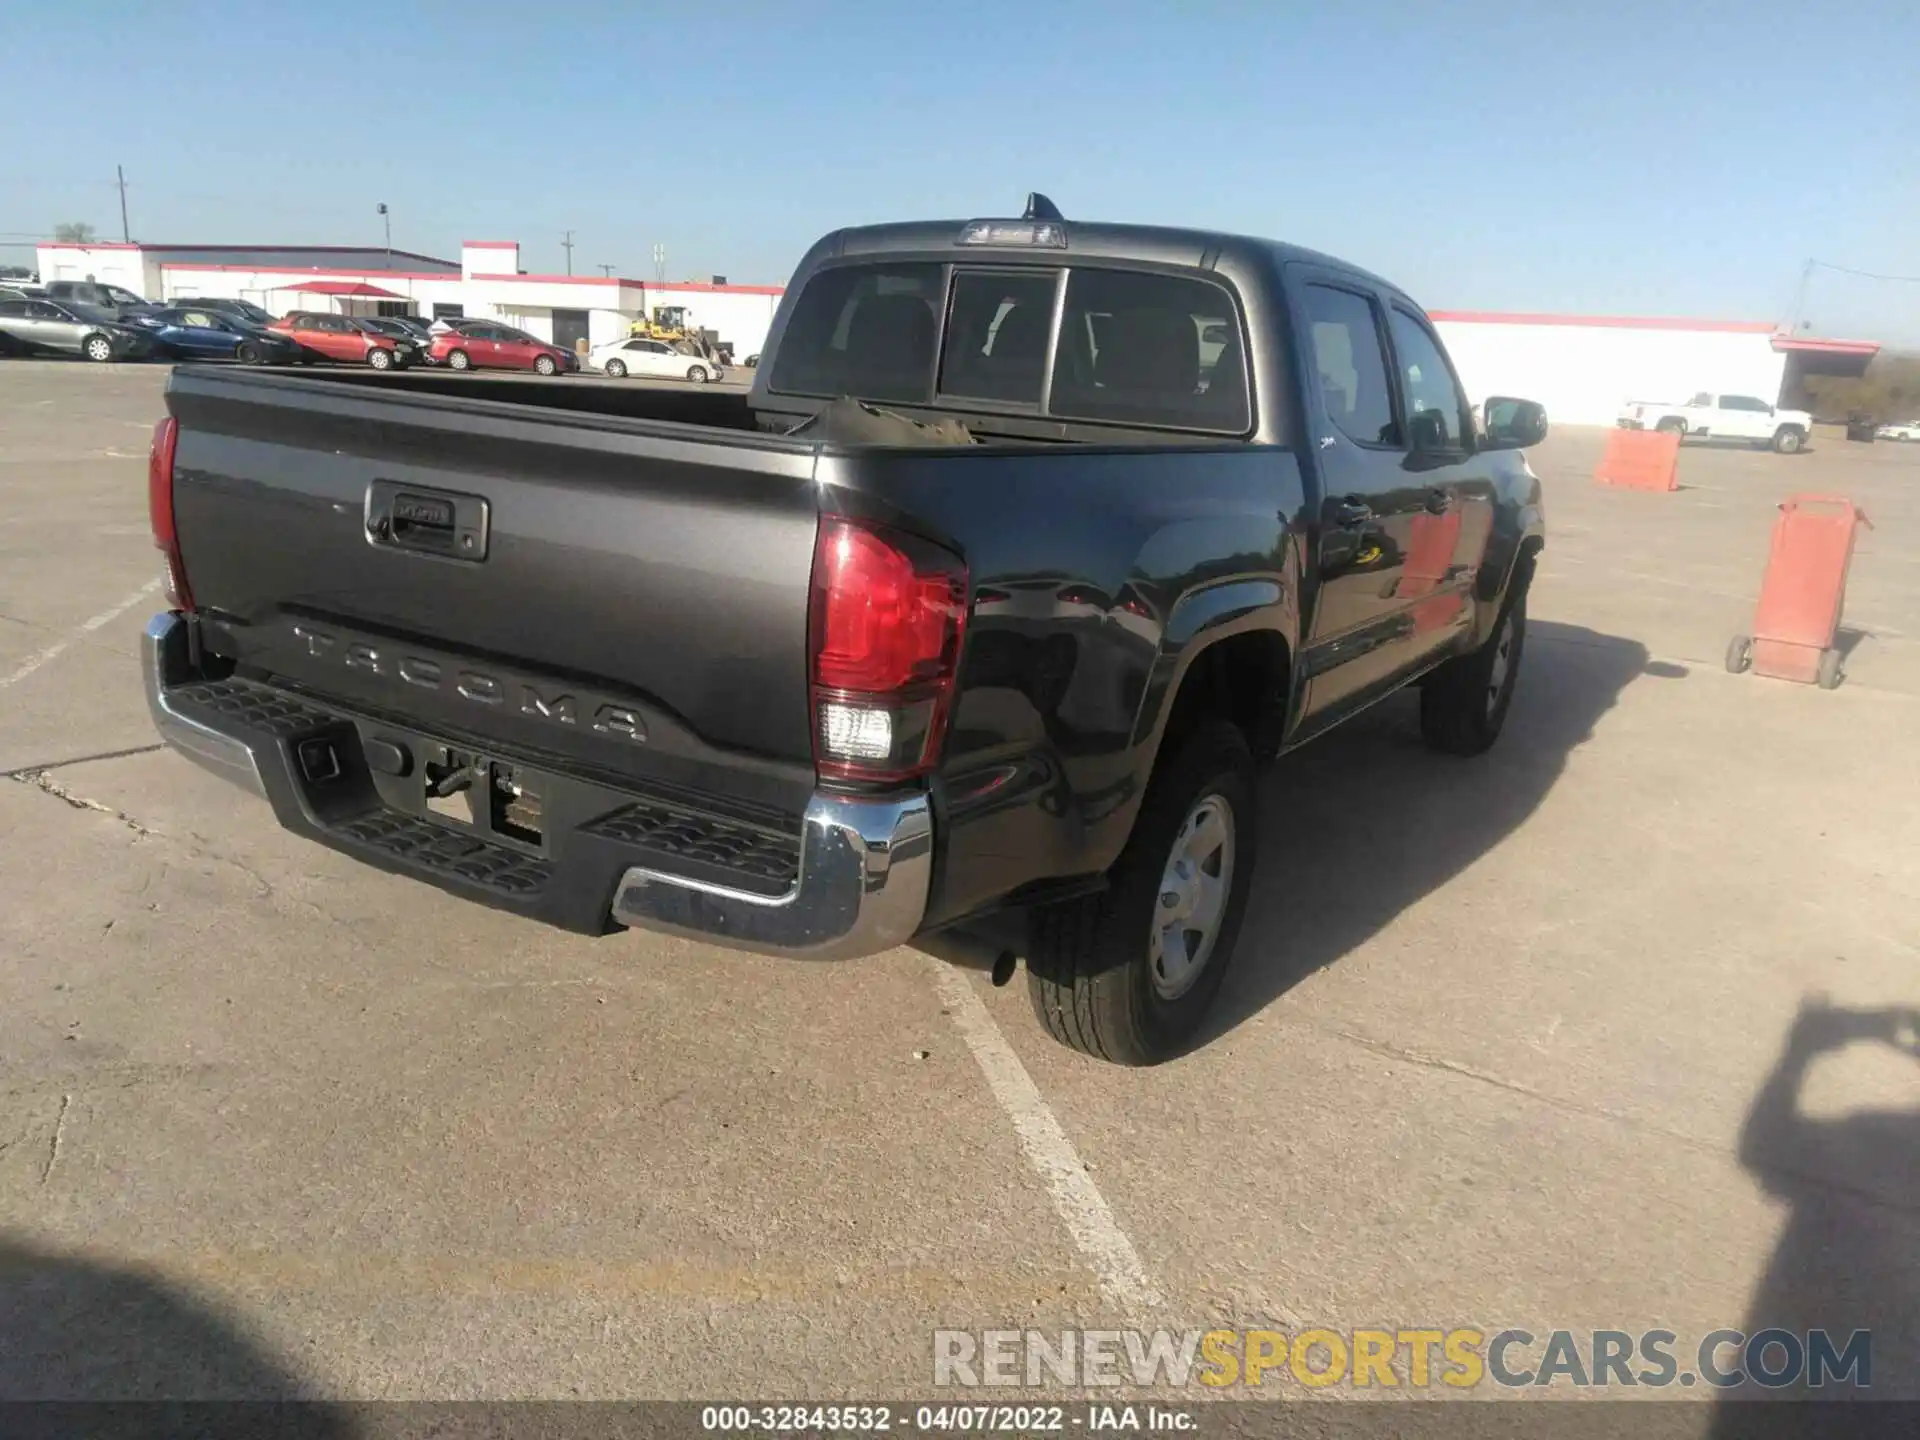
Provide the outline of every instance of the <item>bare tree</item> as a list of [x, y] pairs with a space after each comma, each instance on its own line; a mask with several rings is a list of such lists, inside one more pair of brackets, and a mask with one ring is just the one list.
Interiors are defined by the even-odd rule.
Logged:
[[54, 235], [55, 240], [62, 243], [81, 244], [91, 244], [96, 238], [96, 230], [91, 224], [84, 222], [63, 222], [56, 225]]

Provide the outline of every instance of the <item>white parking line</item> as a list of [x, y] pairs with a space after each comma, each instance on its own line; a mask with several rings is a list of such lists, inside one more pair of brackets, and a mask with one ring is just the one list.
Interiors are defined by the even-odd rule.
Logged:
[[997, 1100], [1013, 1124], [1021, 1148], [1047, 1188], [1056, 1209], [1110, 1301], [1129, 1313], [1162, 1305], [1161, 1294], [1067, 1136], [964, 973], [944, 962], [935, 961], [937, 988]]
[[85, 635], [99, 629], [138, 604], [163, 584], [162, 578], [155, 578], [118, 604], [90, 618], [60, 640], [31, 656], [10, 674], [0, 678], [0, 690], [10, 686], [27, 677], [58, 656]]

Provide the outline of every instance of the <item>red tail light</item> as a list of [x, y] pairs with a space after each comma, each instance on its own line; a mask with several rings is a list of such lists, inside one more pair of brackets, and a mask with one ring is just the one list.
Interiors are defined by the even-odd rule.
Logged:
[[856, 520], [830, 516], [820, 523], [813, 569], [810, 643], [815, 758], [820, 774], [841, 779], [900, 780], [922, 775], [936, 760], [947, 721], [965, 623], [967, 571], [961, 560], [938, 547]]
[[155, 424], [149, 454], [149, 513], [153, 541], [165, 556], [167, 600], [172, 608], [185, 611], [193, 610], [193, 600], [188, 586], [177, 534], [174, 512], [174, 476], [178, 429], [178, 420], [170, 416]]

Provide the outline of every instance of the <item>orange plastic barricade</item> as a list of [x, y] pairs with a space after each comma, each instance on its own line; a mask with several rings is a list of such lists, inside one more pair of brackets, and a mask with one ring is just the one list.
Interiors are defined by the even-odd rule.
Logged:
[[1858, 526], [1871, 525], [1864, 513], [1844, 497], [1801, 493], [1780, 504], [1755, 616], [1753, 635], [1734, 636], [1727, 653], [1727, 668], [1737, 674], [1750, 668], [1756, 673], [1832, 689], [1841, 682], [1841, 656], [1834, 644], [1844, 606], [1844, 594]]
[[1597, 483], [1622, 488], [1655, 491], [1677, 490], [1677, 459], [1681, 440], [1677, 434], [1616, 428], [1609, 433], [1606, 449], [1594, 475]]

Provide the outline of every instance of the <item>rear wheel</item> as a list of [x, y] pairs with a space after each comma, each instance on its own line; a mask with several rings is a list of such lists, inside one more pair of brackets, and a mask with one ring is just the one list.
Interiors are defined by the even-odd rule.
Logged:
[[469, 354], [463, 350], [454, 350], [449, 355], [447, 361], [449, 368], [459, 371], [465, 371], [471, 368], [472, 363]]
[[625, 363], [616, 359], [608, 361], [605, 367], [605, 373], [612, 378], [625, 378], [628, 372]]
[[1470, 757], [1484, 753], [1497, 741], [1510, 706], [1524, 648], [1525, 628], [1525, 591], [1521, 589], [1509, 601], [1491, 635], [1478, 649], [1444, 663], [1429, 675], [1420, 689], [1420, 724], [1423, 738], [1431, 750]]
[[1827, 648], [1821, 652], [1816, 675], [1816, 680], [1819, 688], [1830, 690], [1837, 688], [1843, 677], [1841, 652], [1834, 648]]
[[1725, 659], [1725, 667], [1730, 673], [1739, 674], [1748, 670], [1752, 662], [1752, 642], [1750, 637], [1743, 635], [1736, 635], [1729, 643]]
[[709, 373], [705, 367], [695, 364], [688, 369], [686, 377], [690, 382], [697, 384], [705, 384], [709, 378]]
[[1805, 433], [1797, 426], [1782, 426], [1776, 432], [1772, 441], [1772, 447], [1778, 454], [1793, 454], [1803, 450], [1805, 443]]
[[393, 353], [382, 347], [375, 347], [368, 352], [367, 362], [373, 369], [384, 371], [392, 368], [394, 361]]
[[1251, 753], [1238, 728], [1216, 721], [1202, 727], [1156, 770], [1125, 849], [1109, 873], [1105, 891], [1037, 911], [1032, 920], [1028, 989], [1037, 1018], [1054, 1039], [1085, 1054], [1123, 1065], [1151, 1065], [1174, 1057], [1191, 1045], [1221, 985], [1235, 945], [1257, 857], [1258, 828]]
[[96, 333], [86, 336], [82, 344], [82, 354], [90, 361], [97, 363], [109, 362], [113, 357], [113, 344], [108, 336]]
[[535, 358], [533, 369], [542, 376], [553, 376], [557, 371], [557, 364], [551, 356], [542, 355]]

